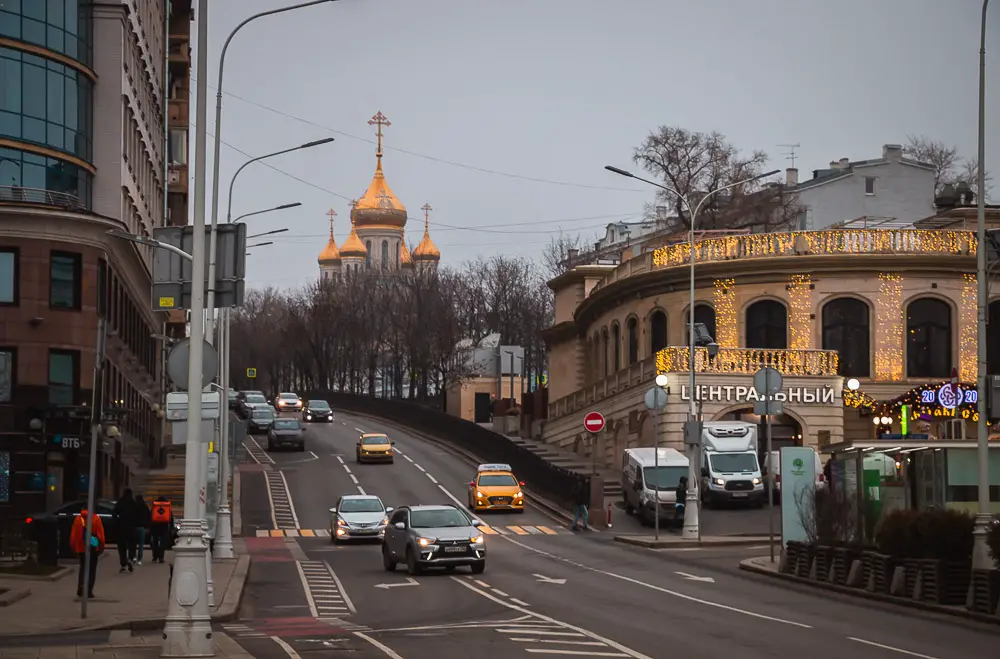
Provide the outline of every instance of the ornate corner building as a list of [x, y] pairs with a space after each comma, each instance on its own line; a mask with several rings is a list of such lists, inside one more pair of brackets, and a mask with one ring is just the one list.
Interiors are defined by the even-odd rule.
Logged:
[[332, 209], [328, 211], [330, 227], [328, 243], [318, 257], [321, 281], [330, 281], [363, 268], [374, 268], [385, 270], [415, 269], [419, 272], [436, 270], [441, 258], [440, 252], [431, 239], [429, 233], [429, 218], [432, 207], [426, 203], [421, 209], [424, 213], [424, 234], [419, 244], [411, 250], [406, 244], [405, 229], [408, 217], [406, 208], [390, 189], [383, 171], [383, 128], [392, 125], [382, 112], [377, 112], [368, 123], [377, 129], [376, 169], [369, 187], [360, 199], [352, 201], [350, 213], [351, 229], [346, 241], [338, 247], [334, 234], [336, 211]]
[[97, 4], [83, 0], [14, 0], [0, 4], [0, 362], [0, 523], [86, 497], [99, 303], [105, 312], [108, 334], [102, 399], [115, 414], [116, 437], [103, 437], [98, 451], [98, 492], [109, 497], [130, 481], [130, 466], [157, 460], [161, 446], [161, 346], [153, 335], [164, 333], [165, 315], [153, 313], [150, 299], [151, 249], [105, 235], [110, 228], [148, 237], [168, 220], [186, 225], [186, 176], [167, 164], [186, 160], [188, 40], [191, 0], [114, 0]]

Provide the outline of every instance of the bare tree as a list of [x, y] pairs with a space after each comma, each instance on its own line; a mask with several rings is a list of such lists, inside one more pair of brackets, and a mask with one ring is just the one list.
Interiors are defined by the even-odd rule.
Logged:
[[581, 246], [582, 240], [579, 234], [574, 235], [564, 234], [561, 230], [558, 235], [551, 238], [550, 243], [543, 252], [542, 261], [548, 275], [553, 278], [569, 270], [573, 265], [571, 256], [574, 250], [579, 251]]
[[[922, 135], [910, 135], [904, 152], [911, 159], [933, 166], [935, 171], [934, 185], [936, 194], [940, 192], [943, 186], [960, 182], [966, 182], [973, 191], [978, 193], [978, 161], [974, 158], [964, 158], [960, 155], [957, 147]], [[985, 174], [985, 194], [988, 198], [991, 191], [991, 177], [988, 170]]]

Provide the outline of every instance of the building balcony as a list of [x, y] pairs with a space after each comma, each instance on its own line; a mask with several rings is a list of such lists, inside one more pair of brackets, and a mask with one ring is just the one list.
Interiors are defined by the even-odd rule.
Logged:
[[[695, 348], [695, 372], [701, 374], [735, 375], [748, 376], [765, 367], [773, 367], [785, 376], [820, 376], [833, 377], [838, 375], [839, 360], [837, 351], [825, 350], [775, 350], [732, 348], [721, 348], [715, 358], [710, 358], [706, 348]], [[587, 408], [596, 402], [637, 386], [650, 386], [658, 373], [688, 373], [689, 347], [666, 347], [653, 356], [632, 365], [566, 396], [549, 403], [548, 418], [552, 420]]]
[[42, 189], [28, 188], [17, 186], [0, 186], [0, 205], [33, 205], [49, 207], [63, 211], [78, 212], [86, 212], [87, 208], [81, 199], [75, 195], [68, 193]]
[[190, 122], [189, 117], [189, 101], [186, 99], [179, 99], [171, 98], [168, 102], [168, 113], [169, 127], [187, 130]]

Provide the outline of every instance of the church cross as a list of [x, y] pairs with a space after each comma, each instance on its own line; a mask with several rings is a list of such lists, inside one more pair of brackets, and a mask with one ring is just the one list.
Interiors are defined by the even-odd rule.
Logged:
[[420, 210], [423, 210], [425, 215], [425, 232], [429, 232], [429, 212], [434, 209], [428, 204], [430, 203], [425, 203]]
[[383, 127], [391, 126], [390, 122], [380, 110], [368, 122], [369, 125], [377, 126], [377, 156], [381, 158], [383, 151], [382, 152]]
[[330, 235], [332, 240], [334, 233], [334, 219], [337, 214], [335, 210], [331, 208], [326, 212], [329, 218], [330, 228]]

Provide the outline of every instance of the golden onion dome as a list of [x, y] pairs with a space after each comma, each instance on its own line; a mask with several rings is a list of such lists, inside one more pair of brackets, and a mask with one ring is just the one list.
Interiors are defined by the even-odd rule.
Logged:
[[345, 242], [340, 248], [341, 256], [345, 258], [366, 258], [368, 254], [367, 249], [356, 233], [356, 226], [354, 216], [352, 211], [352, 227], [349, 235]]
[[404, 228], [407, 218], [406, 209], [389, 187], [383, 173], [382, 162], [383, 151], [382, 146], [382, 128], [392, 125], [380, 111], [367, 123], [377, 126], [377, 163], [376, 170], [370, 185], [353, 210], [351, 216], [358, 226], [364, 228], [381, 228], [385, 227]]
[[332, 208], [327, 213], [330, 219], [330, 226], [329, 239], [326, 246], [319, 255], [318, 262], [321, 265], [332, 265], [341, 262], [341, 255], [336, 243], [334, 236], [334, 218], [336, 213]]
[[410, 251], [407, 246], [404, 238], [400, 245], [400, 262], [401, 266], [408, 267], [413, 265], [413, 260]]
[[422, 239], [411, 255], [414, 261], [439, 261], [441, 256], [440, 252], [431, 239], [429, 235], [429, 212], [433, 209], [429, 204], [425, 204], [422, 208], [425, 214], [425, 231]]

